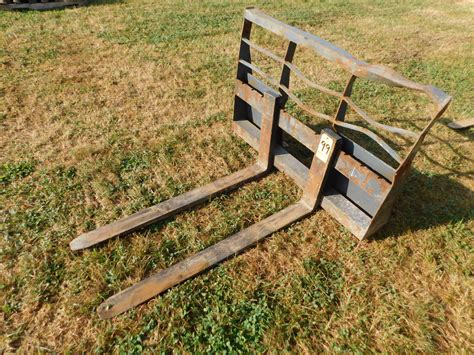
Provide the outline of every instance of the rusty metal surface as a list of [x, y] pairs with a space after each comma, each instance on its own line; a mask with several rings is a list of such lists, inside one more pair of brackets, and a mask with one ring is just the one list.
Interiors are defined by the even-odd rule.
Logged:
[[337, 154], [340, 150], [342, 139], [339, 135], [330, 129], [323, 129], [320, 137], [319, 135], [317, 152], [313, 156], [312, 162], [308, 172], [308, 176], [307, 183], [303, 191], [302, 201], [306, 204], [313, 210], [318, 207], [323, 197], [320, 191], [324, 190], [328, 177], [336, 159]]
[[[366, 191], [376, 199], [382, 200], [390, 187], [390, 183], [360, 163], [349, 154], [342, 151], [337, 159], [335, 168], [354, 183]], [[278, 124], [280, 128], [297, 140], [313, 152], [316, 151], [319, 140], [319, 135], [300, 121], [290, 115], [285, 111], [280, 109]], [[239, 80], [236, 81], [236, 95], [250, 104], [259, 111], [263, 109], [263, 104], [262, 95], [249, 85], [243, 83]], [[257, 147], [257, 143], [253, 143], [252, 146]], [[234, 128], [240, 130], [241, 126]], [[239, 135], [243, 136], [240, 131]], [[259, 126], [258, 122], [255, 123]]]
[[[416, 83], [407, 79], [390, 69], [360, 61], [345, 51], [316, 36], [280, 22], [256, 9], [246, 9], [245, 13], [237, 67], [237, 78], [235, 86], [233, 128], [237, 134], [258, 151], [257, 163], [249, 167], [108, 225], [82, 235], [71, 242], [71, 248], [75, 250], [84, 248], [113, 237], [127, 233], [201, 203], [218, 194], [238, 187], [245, 183], [267, 175], [275, 167], [289, 176], [304, 190], [300, 201], [168, 268], [109, 298], [97, 308], [102, 319], [113, 317], [143, 302], [191, 277], [240, 252], [278, 230], [308, 215], [320, 206], [358, 238], [363, 239], [374, 233], [389, 220], [391, 210], [407, 176], [412, 162], [430, 128], [446, 109], [451, 98], [436, 87]], [[406, 130], [382, 124], [374, 120], [350, 99], [353, 83], [359, 77], [377, 82], [423, 92], [431, 98], [437, 108], [434, 116], [419, 135]], [[297, 45], [302, 45], [311, 48], [320, 56], [335, 63], [345, 69], [350, 76], [342, 94], [308, 80], [301, 71], [292, 64]], [[339, 107], [332, 117], [311, 109], [289, 89], [292, 72], [312, 88], [339, 98]], [[376, 134], [366, 128], [344, 122], [347, 107], [351, 108], [375, 130], [383, 130], [417, 139], [404, 159]], [[336, 131], [338, 126], [362, 132], [383, 147], [400, 164], [396, 170], [353, 141]], [[249, 40], [253, 23], [279, 35], [288, 41], [285, 58], [280, 58], [264, 48], [257, 46]], [[303, 110], [315, 116], [325, 119], [334, 130], [325, 127], [320, 135], [285, 111], [285, 104], [290, 98]], [[251, 49], [257, 50], [282, 63], [281, 74], [279, 80], [273, 78], [251, 62]], [[312, 152], [311, 164], [305, 165], [284, 146], [282, 138], [283, 130]], [[257, 79], [254, 73], [266, 79], [275, 89]]]
[[[388, 220], [389, 213], [405, 179], [410, 166], [427, 133], [437, 118], [439, 118], [449, 105], [451, 97], [435, 87], [414, 82], [406, 78], [389, 68], [370, 64], [356, 58], [342, 49], [314, 35], [283, 23], [254, 8], [247, 8], [244, 13], [244, 27], [239, 55], [236, 95], [246, 103], [234, 113], [234, 120], [240, 121], [233, 126], [238, 134], [258, 150], [262, 111], [262, 99], [264, 91], [279, 90], [283, 99], [279, 111], [278, 126], [312, 151], [316, 150], [315, 133], [285, 111], [284, 103], [289, 98], [301, 109], [309, 114], [327, 121], [337, 131], [339, 127], [348, 129], [362, 133], [374, 141], [386, 151], [398, 164], [395, 169], [346, 137], [343, 137], [343, 149], [337, 158], [332, 178], [327, 183], [335, 192], [330, 195], [331, 203], [321, 203], [334, 217], [360, 238], [364, 238], [373, 233]], [[350, 98], [354, 81], [362, 78], [384, 85], [394, 86], [423, 93], [434, 103], [435, 110], [433, 117], [419, 134], [402, 128], [389, 126], [376, 121]], [[349, 77], [342, 93], [332, 90], [310, 80], [292, 62], [298, 45], [311, 49], [319, 56], [334, 63], [348, 73]], [[339, 99], [339, 107], [332, 117], [311, 108], [300, 99], [289, 89], [291, 73], [301, 80], [309, 87]], [[287, 53], [283, 59], [268, 49], [256, 44], [250, 40], [253, 24], [280, 36], [288, 42]], [[292, 177], [299, 186], [305, 186], [305, 181], [308, 177], [308, 169], [280, 145], [275, 146], [284, 159], [275, 156], [275, 166]], [[253, 63], [251, 53], [252, 49], [283, 65], [280, 81], [268, 74]], [[376, 133], [383, 130], [415, 140], [404, 158]], [[344, 121], [345, 115], [349, 107], [375, 131]], [[270, 86], [258, 81], [254, 76], [255, 74], [264, 79]], [[242, 120], [248, 120], [252, 123], [248, 126]]]
[[312, 49], [319, 55], [326, 59], [335, 63], [355, 76], [388, 85], [407, 88], [425, 93], [436, 104], [438, 112], [451, 101], [451, 97], [442, 91], [430, 85], [425, 85], [414, 82], [404, 77], [390, 68], [380, 65], [372, 65], [356, 58], [344, 50], [324, 40], [319, 37], [279, 21], [273, 18], [256, 8], [247, 8], [244, 13], [245, 19], [259, 26], [285, 38], [295, 43]]

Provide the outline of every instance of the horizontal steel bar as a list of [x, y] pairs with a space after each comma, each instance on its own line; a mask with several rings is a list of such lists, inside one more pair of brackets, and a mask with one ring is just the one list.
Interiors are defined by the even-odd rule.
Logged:
[[[323, 198], [321, 202], [321, 207], [354, 234], [357, 238], [362, 239], [366, 237], [366, 233], [371, 222], [371, 218], [367, 214], [339, 192], [333, 188], [329, 187], [323, 192]], [[303, 189], [305, 188], [307, 181], [309, 169], [283, 148], [279, 144], [275, 148], [275, 167], [286, 174], [293, 179], [298, 186]], [[234, 131], [251, 146], [255, 149], [258, 149], [259, 143], [259, 129], [248, 120], [233, 121]], [[341, 155], [335, 160], [337, 165]]]
[[275, 90], [271, 87], [265, 84], [260, 80], [251, 74], [247, 72], [247, 81], [249, 85], [250, 86], [258, 91], [263, 95], [266, 91], [276, 97], [279, 95], [282, 96], [280, 95], [282, 94]]
[[344, 50], [328, 42], [313, 34], [306, 32], [277, 20], [255, 8], [247, 8], [244, 13], [244, 18], [278, 35], [283, 37], [296, 44], [312, 49], [318, 54], [330, 61], [334, 62], [357, 77], [362, 78], [392, 86], [402, 87], [422, 92], [429, 96], [431, 100], [435, 103], [437, 112], [441, 110], [450, 102], [451, 97], [437, 88], [430, 85], [425, 85], [414, 82], [401, 75], [390, 68], [380, 65], [372, 65], [356, 58]]
[[235, 89], [235, 94], [240, 98], [246, 102], [251, 106], [260, 112], [264, 112], [264, 106], [263, 95], [259, 93], [259, 92], [249, 85], [244, 84], [241, 80], [236, 80]]
[[[346, 196], [353, 202], [358, 204], [361, 209], [371, 215], [373, 215], [384, 200], [390, 190], [391, 186], [388, 182], [366, 167], [362, 165], [348, 154], [343, 152], [336, 156], [334, 167], [335, 171], [328, 183]], [[304, 188], [307, 178], [308, 168], [278, 144], [275, 148], [275, 166], [289, 175], [300, 187]], [[259, 143], [260, 130], [248, 120], [234, 121], [234, 131], [255, 149], [258, 149]], [[319, 135], [316, 135], [316, 141], [319, 142]]]
[[243, 60], [239, 60], [239, 63], [243, 64], [257, 73], [266, 79], [272, 84], [284, 91], [300, 108], [314, 116], [318, 117], [333, 123], [338, 126], [357, 131], [366, 135], [375, 141], [379, 145], [395, 160], [400, 163], [402, 160], [398, 153], [392, 148], [381, 138], [371, 131], [363, 127], [348, 123], [340, 121], [335, 121], [331, 116], [315, 111], [308, 107], [300, 100], [286, 87], [280, 84], [273, 78], [254, 65]]
[[323, 198], [321, 202], [321, 207], [359, 239], [362, 240], [369, 236], [368, 233], [372, 219], [362, 211], [362, 210], [336, 190], [330, 187], [325, 190]]
[[345, 138], [343, 141], [343, 151], [348, 153], [352, 157], [363, 164], [383, 177], [392, 184], [395, 179], [396, 170], [392, 167], [373, 154], [368, 151], [364, 148], [348, 138], [341, 134]]
[[319, 140], [319, 136], [315, 131], [304, 124], [283, 110], [281, 110], [279, 120], [279, 127], [302, 144], [312, 152], [316, 152], [318, 145]]

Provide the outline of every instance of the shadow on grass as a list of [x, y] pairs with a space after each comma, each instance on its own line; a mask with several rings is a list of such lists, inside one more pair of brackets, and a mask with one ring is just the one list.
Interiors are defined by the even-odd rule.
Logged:
[[[434, 142], [424, 142], [422, 148], [416, 155], [427, 160], [431, 164], [449, 172], [445, 174], [427, 174], [412, 168], [409, 177], [405, 183], [401, 194], [396, 200], [391, 219], [382, 229], [372, 236], [369, 240], [383, 240], [390, 237], [398, 237], [410, 231], [416, 231], [428, 229], [441, 225], [466, 221], [472, 218], [474, 207], [474, 192], [456, 181], [454, 177], [458, 176], [472, 178], [474, 174], [473, 170], [461, 171], [441, 163], [432, 158], [423, 150], [423, 146], [437, 144], [453, 153], [465, 164], [472, 164], [474, 161], [454, 147], [452, 143], [468, 143], [463, 139], [458, 141], [446, 140], [430, 131], [429, 136], [435, 140]], [[454, 131], [470, 141], [474, 138], [472, 129]], [[453, 120], [447, 118], [442, 118], [439, 123], [445, 125]]]
[[404, 186], [402, 192], [395, 203], [391, 218], [387, 224], [370, 238], [370, 241], [383, 240], [387, 238], [396, 238], [410, 232], [414, 232], [429, 229], [437, 226], [469, 220], [472, 216], [472, 212], [474, 209], [474, 192], [459, 183], [448, 174], [428, 176], [412, 168], [411, 173]]

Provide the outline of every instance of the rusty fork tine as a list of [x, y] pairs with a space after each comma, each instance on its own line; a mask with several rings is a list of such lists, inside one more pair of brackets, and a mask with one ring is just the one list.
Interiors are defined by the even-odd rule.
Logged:
[[124, 218], [81, 235], [70, 242], [70, 248], [73, 250], [80, 250], [114, 237], [127, 234], [158, 221], [169, 217], [203, 202], [218, 194], [235, 189], [243, 184], [256, 179], [264, 175], [267, 170], [261, 164], [255, 164], [251, 166], [219, 179], [204, 186], [195, 189], [143, 210]]
[[70, 248], [73, 250], [80, 250], [117, 236], [127, 234], [150, 224], [178, 213], [183, 210], [194, 206], [218, 194], [235, 189], [245, 183], [256, 179], [268, 173], [273, 165], [273, 147], [275, 143], [274, 132], [277, 126], [276, 107], [279, 96], [266, 93], [264, 100], [264, 115], [262, 131], [262, 139], [257, 163], [249, 167], [215, 181], [206, 185], [170, 199], [154, 206], [150, 207], [117, 221], [81, 235], [70, 242]]
[[313, 158], [306, 187], [303, 192], [301, 200], [255, 224], [180, 262], [149, 277], [108, 299], [98, 307], [99, 316], [103, 319], [108, 319], [142, 303], [176, 285], [202, 272], [216, 264], [248, 248], [269, 235], [310, 214], [320, 203], [325, 182], [336, 155], [340, 147], [341, 139], [338, 135], [329, 130], [324, 130], [319, 140], [318, 149]]
[[258, 223], [253, 225], [230, 237], [176, 264], [153, 275], [109, 298], [98, 307], [98, 313], [101, 319], [107, 319], [120, 314], [148, 300], [174, 286], [204, 271], [214, 265], [238, 253], [256, 243], [263, 238], [309, 214], [312, 210], [301, 201], [288, 207]]

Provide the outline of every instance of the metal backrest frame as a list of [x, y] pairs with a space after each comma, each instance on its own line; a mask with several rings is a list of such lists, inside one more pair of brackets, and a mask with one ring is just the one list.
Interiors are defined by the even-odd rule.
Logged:
[[[436, 87], [417, 83], [406, 78], [389, 68], [379, 65], [372, 65], [356, 58], [342, 49], [312, 34], [278, 21], [255, 8], [247, 8], [244, 12], [244, 19], [238, 59], [233, 128], [235, 132], [254, 148], [258, 150], [261, 116], [265, 113], [263, 105], [263, 95], [270, 92], [277, 97], [278, 129], [284, 131], [315, 153], [317, 133], [289, 114], [285, 109], [285, 104], [290, 98], [303, 111], [324, 120], [343, 136], [342, 150], [338, 156], [332, 177], [328, 181], [325, 196], [321, 203], [322, 207], [360, 239], [366, 238], [387, 222], [395, 199], [398, 195], [414, 158], [434, 122], [445, 112], [452, 98]], [[353, 102], [350, 97], [356, 79], [365, 79], [379, 84], [399, 87], [420, 92], [428, 96], [435, 106], [433, 116], [421, 132], [417, 133], [408, 130], [379, 123]], [[348, 80], [343, 92], [332, 90], [310, 80], [292, 63], [298, 46], [310, 48], [320, 57], [333, 63], [348, 73]], [[290, 88], [290, 78], [292, 74], [312, 88], [337, 98], [339, 102], [337, 110], [333, 116], [313, 110], [303, 103]], [[308, 168], [282, 146], [280, 131], [279, 140], [275, 145], [275, 166], [292, 177], [301, 188], [305, 186]], [[383, 130], [415, 140], [404, 158], [378, 135], [371, 130], [345, 121], [346, 112], [349, 106], [376, 131]], [[279, 36], [288, 42], [286, 54], [284, 58], [277, 55], [251, 41], [251, 32], [254, 24]], [[341, 134], [340, 128], [349, 129], [364, 134], [375, 142], [397, 162], [398, 166], [394, 168], [355, 142]], [[261, 69], [252, 62], [252, 51], [255, 51], [282, 64], [280, 78], [274, 78]]]

